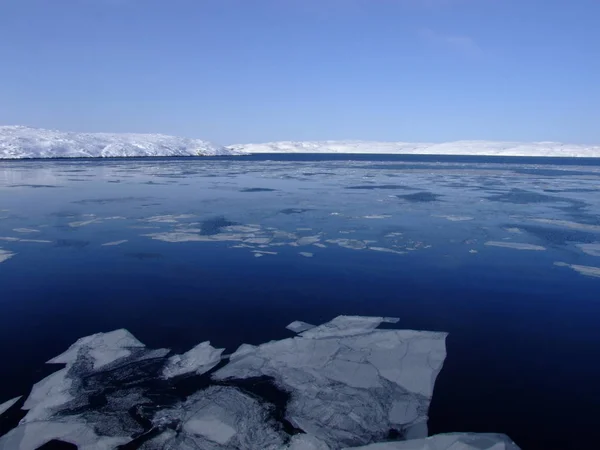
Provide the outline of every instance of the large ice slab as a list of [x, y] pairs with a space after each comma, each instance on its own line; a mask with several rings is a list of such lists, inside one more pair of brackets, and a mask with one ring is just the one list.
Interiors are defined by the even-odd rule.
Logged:
[[199, 156], [235, 154], [239, 152], [216, 145], [202, 140], [185, 138], [156, 134], [121, 134], [99, 133], [79, 133], [31, 128], [22, 126], [0, 126], [0, 159], [42, 158], [129, 157], [160, 156]]
[[365, 444], [386, 437], [392, 428], [403, 434], [414, 434], [426, 436], [427, 415], [436, 377], [441, 369], [446, 355], [445, 342], [446, 333], [426, 332], [407, 330], [375, 330], [383, 322], [394, 322], [398, 319], [371, 317], [339, 316], [330, 322], [303, 332], [298, 337], [270, 342], [259, 346], [243, 345], [231, 356], [229, 364], [216, 372], [213, 377], [219, 380], [227, 380], [266, 376], [273, 378], [276, 385], [292, 395], [286, 409], [286, 417], [295, 426], [325, 442], [335, 450], [342, 446]]
[[0, 263], [4, 262], [11, 258], [15, 255], [15, 253], [8, 251], [4, 250], [0, 248]]
[[209, 340], [199, 344], [187, 352], [181, 355], [174, 355], [168, 359], [163, 371], [163, 377], [166, 379], [185, 374], [194, 373], [199, 375], [207, 372], [216, 366], [220, 361], [224, 349], [217, 349], [211, 346]]
[[122, 329], [106, 333], [99, 333], [79, 339], [65, 352], [49, 360], [48, 363], [62, 363], [66, 364], [74, 362], [77, 358], [80, 351], [84, 347], [89, 348], [89, 354], [93, 359], [93, 364], [95, 369], [111, 363], [121, 358], [129, 356], [132, 348], [143, 348], [145, 346], [126, 330]]
[[352, 450], [519, 450], [519, 447], [506, 436], [501, 434], [473, 433], [449, 433], [432, 436], [428, 438], [411, 440], [403, 442], [393, 442], [377, 443], [359, 447], [352, 447]]

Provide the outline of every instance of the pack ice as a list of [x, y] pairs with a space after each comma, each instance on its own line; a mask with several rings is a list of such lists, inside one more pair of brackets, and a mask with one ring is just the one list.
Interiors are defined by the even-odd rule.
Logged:
[[[379, 317], [340, 316], [318, 327], [298, 320], [288, 326], [297, 336], [256, 346], [244, 344], [227, 359], [222, 357], [223, 350], [204, 342], [179, 356], [166, 349], [150, 350], [126, 330], [99, 333], [79, 339], [63, 353], [48, 362], [65, 366], [35, 385], [22, 408], [26, 413], [17, 425], [0, 439], [0, 450], [33, 450], [53, 440], [71, 443], [82, 449], [115, 449], [122, 445], [149, 450], [183, 449], [188, 450], [335, 450], [346, 448], [360, 448], [372, 450], [515, 450], [519, 448], [503, 435], [454, 434], [427, 437], [427, 416], [435, 382], [446, 357], [445, 333], [394, 329], [389, 328], [399, 319]], [[11, 408], [18, 399], [1, 404], [0, 414]], [[377, 328], [383, 323], [390, 324], [386, 330]]]

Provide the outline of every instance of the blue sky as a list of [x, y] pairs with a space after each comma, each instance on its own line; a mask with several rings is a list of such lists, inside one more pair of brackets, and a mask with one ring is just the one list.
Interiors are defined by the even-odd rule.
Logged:
[[596, 0], [0, 0], [0, 124], [17, 124], [77, 131], [156, 132], [209, 139], [225, 144], [279, 140], [358, 139], [373, 140], [442, 141], [465, 139], [515, 140], [552, 140], [579, 143], [600, 143], [600, 2]]

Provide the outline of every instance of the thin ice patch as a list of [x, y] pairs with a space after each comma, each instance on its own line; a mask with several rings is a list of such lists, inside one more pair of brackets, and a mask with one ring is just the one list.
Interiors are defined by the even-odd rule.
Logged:
[[545, 247], [532, 244], [501, 241], [489, 241], [484, 244], [487, 246], [506, 248], [514, 249], [518, 250], [541, 251], [547, 250]]
[[8, 251], [4, 250], [0, 248], [0, 263], [4, 262], [16, 255], [15, 253]]
[[199, 344], [187, 352], [181, 355], [175, 355], [169, 358], [163, 370], [163, 378], [168, 379], [177, 376], [193, 373], [199, 375], [207, 372], [216, 366], [220, 361], [224, 349], [217, 349], [211, 346], [209, 340]]
[[562, 262], [555, 262], [554, 265], [561, 267], [568, 267], [576, 271], [582, 275], [591, 277], [600, 278], [600, 267], [587, 266], [579, 265], [575, 265]]
[[15, 404], [23, 397], [19, 396], [0, 404], [0, 416], [9, 409]]

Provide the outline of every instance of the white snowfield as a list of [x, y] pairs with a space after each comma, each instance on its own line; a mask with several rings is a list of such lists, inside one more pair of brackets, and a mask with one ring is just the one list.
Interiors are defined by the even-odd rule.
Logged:
[[202, 140], [177, 137], [157, 134], [76, 133], [32, 128], [21, 126], [0, 126], [0, 159], [59, 158], [134, 157], [200, 156], [230, 155], [237, 152]]
[[230, 145], [229, 149], [245, 153], [316, 153], [363, 154], [412, 154], [437, 155], [509, 156], [568, 157], [600, 157], [600, 145], [596, 146], [560, 143], [556, 142], [509, 142], [487, 141], [459, 141], [443, 143], [424, 143], [357, 141], [308, 141], [304, 142], [286, 141], [265, 143]]

